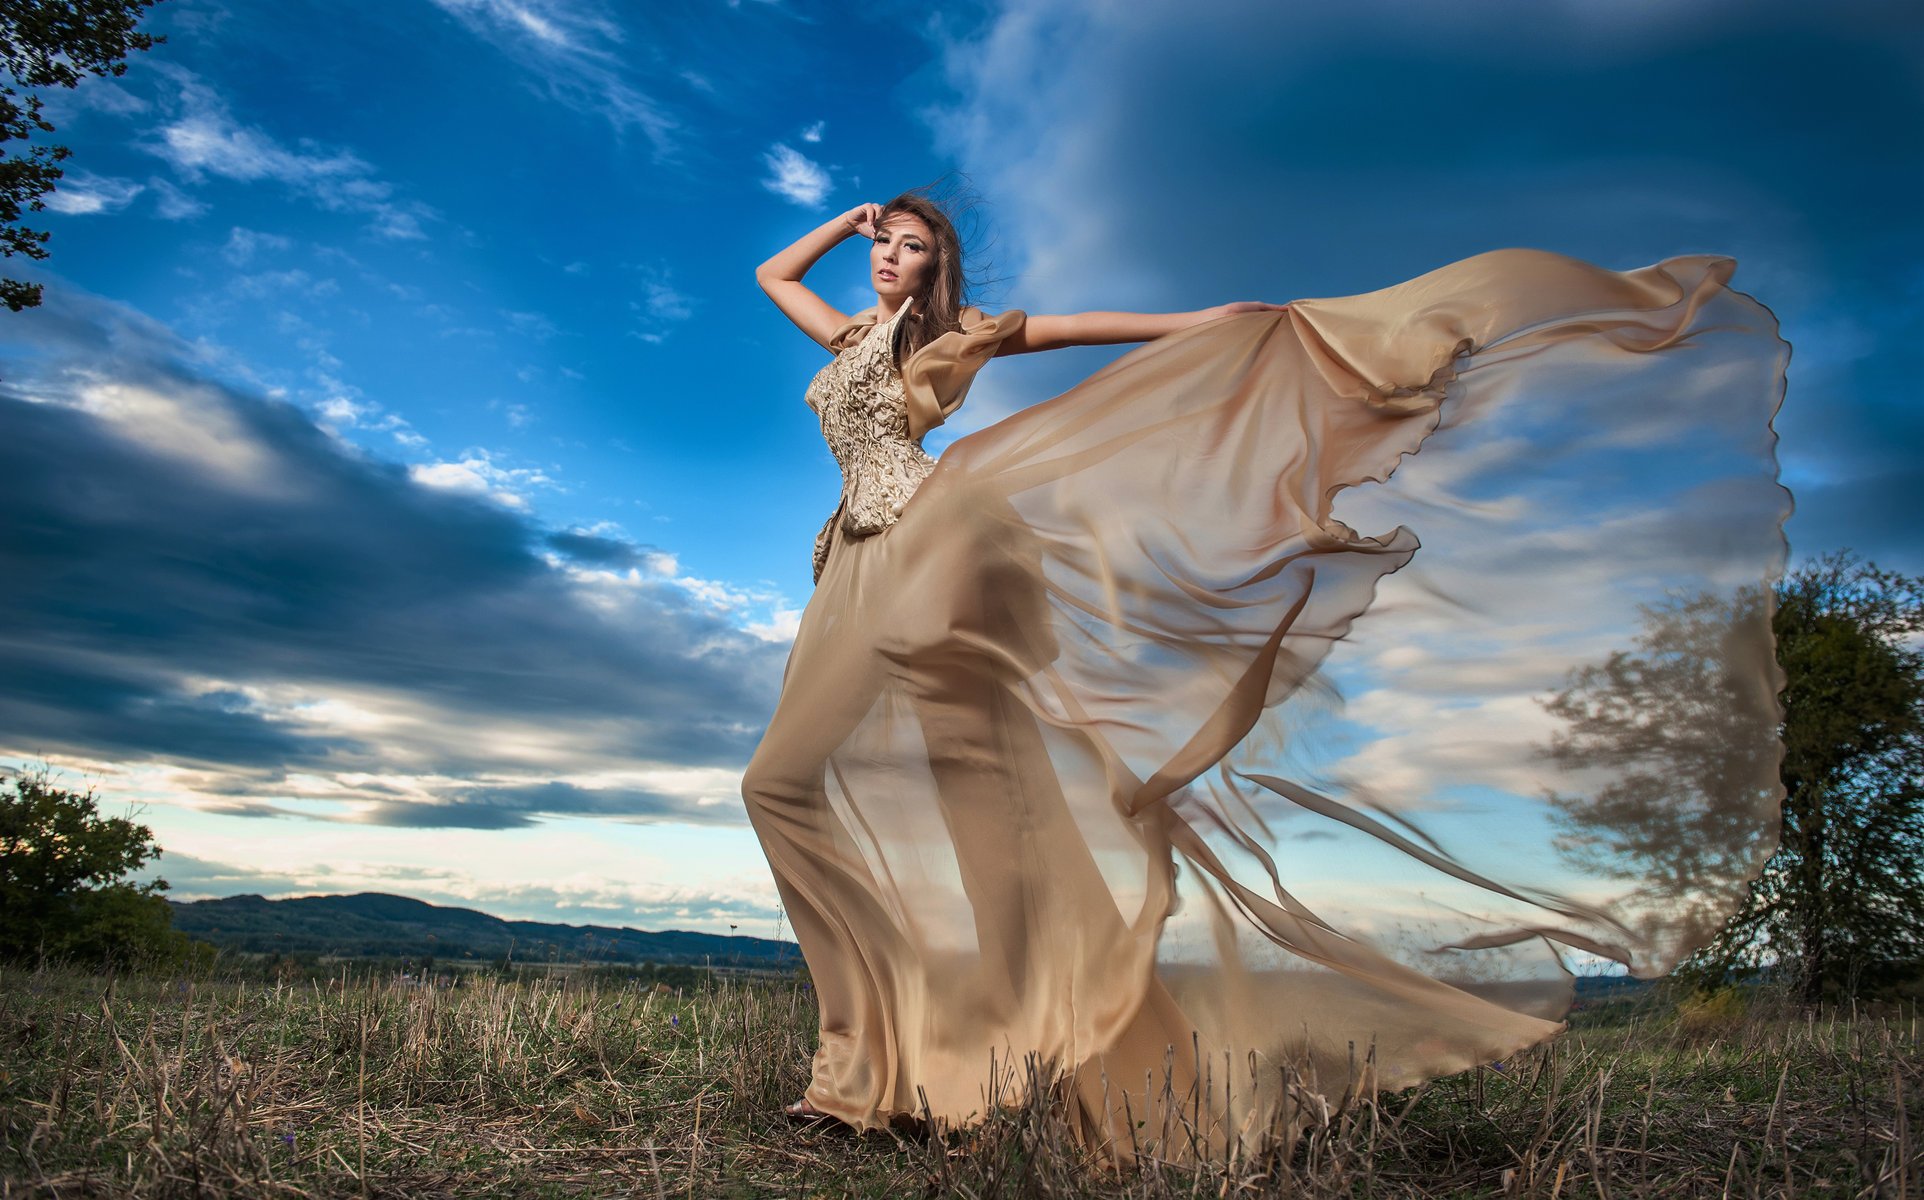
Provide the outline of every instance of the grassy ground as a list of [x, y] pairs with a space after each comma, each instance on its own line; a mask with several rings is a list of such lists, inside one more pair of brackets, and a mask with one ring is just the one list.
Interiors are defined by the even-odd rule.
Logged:
[[458, 990], [428, 990], [391, 983], [273, 984], [0, 970], [0, 1197], [949, 1196], [989, 1197], [1472, 1196], [1924, 1196], [1924, 1159], [1909, 1122], [1924, 1095], [1924, 1058], [1912, 1012], [1804, 1015], [1781, 1003], [1602, 1006], [1580, 1013], [1570, 1034], [1530, 1057], [1337, 1111], [1287, 1156], [1188, 1168], [1147, 1163], [1124, 1173], [1085, 1160], [1046, 1110], [1006, 1111], [966, 1135], [924, 1139], [789, 1128], [775, 1111], [803, 1089], [814, 1011], [801, 985], [731, 984], [687, 996], [611, 985], [472, 982]]

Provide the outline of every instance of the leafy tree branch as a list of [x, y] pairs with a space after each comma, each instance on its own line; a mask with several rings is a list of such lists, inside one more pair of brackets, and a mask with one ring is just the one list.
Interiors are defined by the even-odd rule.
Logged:
[[[75, 87], [87, 76], [123, 75], [129, 52], [148, 50], [162, 39], [138, 31], [137, 25], [157, 0], [0, 0], [0, 61], [11, 82], [0, 86], [0, 255], [45, 259], [50, 233], [23, 225], [25, 215], [45, 210], [44, 198], [65, 174], [60, 164], [72, 155], [67, 146], [33, 140], [56, 129], [44, 116], [44, 90]], [[5, 278], [0, 281], [0, 302], [15, 312], [41, 303], [43, 285]], [[10, 142], [29, 143], [10, 150]]]

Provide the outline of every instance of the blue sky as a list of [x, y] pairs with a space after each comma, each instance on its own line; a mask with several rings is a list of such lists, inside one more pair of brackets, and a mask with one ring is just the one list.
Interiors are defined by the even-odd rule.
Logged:
[[[380, 7], [166, 0], [151, 17], [167, 44], [59, 100], [51, 115], [76, 156], [42, 223], [55, 233], [43, 278], [47, 305], [0, 321], [10, 696], [0, 699], [0, 758], [53, 764], [116, 803], [141, 803], [178, 896], [385, 889], [519, 917], [774, 932], [774, 895], [735, 796], [807, 592], [811, 538], [835, 499], [837, 473], [799, 396], [820, 354], [760, 297], [753, 266], [829, 214], [959, 170], [975, 183], [991, 307], [1168, 309], [1366, 291], [1489, 247], [1531, 244], [1626, 268], [1683, 252], [1729, 252], [1796, 348], [1780, 432], [1794, 557], [1849, 546], [1891, 568], [1924, 571], [1913, 515], [1924, 502], [1924, 416], [1912, 393], [1923, 345], [1924, 21], [1909, 4], [1598, 3], [1109, 4], [1072, 0], [926, 6], [703, 0], [637, 6], [574, 0], [402, 0]], [[995, 364], [945, 439], [1062, 389], [1113, 355], [1092, 349]], [[810, 277], [833, 304], [861, 307], [862, 255], [846, 247]]]

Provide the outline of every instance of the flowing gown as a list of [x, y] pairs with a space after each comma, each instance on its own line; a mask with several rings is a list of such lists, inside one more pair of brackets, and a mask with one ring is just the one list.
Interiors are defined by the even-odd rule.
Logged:
[[744, 779], [743, 794], [814, 981], [822, 1024], [808, 1100], [859, 1128], [909, 1113], [956, 1124], [1045, 1091], [1092, 1144], [1120, 1156], [1238, 1152], [1287, 1134], [1326, 1096], [1411, 1083], [1506, 1057], [1559, 1031], [1576, 972], [1661, 973], [1713, 934], [1775, 845], [1779, 755], [1769, 591], [1785, 555], [1772, 428], [1788, 352], [1767, 309], [1728, 287], [1730, 259], [1692, 256], [1620, 273], [1540, 251], [1486, 253], [1379, 292], [1223, 318], [1147, 343], [1074, 388], [954, 443], [936, 464], [919, 447], [1024, 315], [965, 312], [961, 327], [893, 366], [893, 325], [864, 312], [843, 328], [806, 396], [845, 475], [842, 501], [817, 541], [817, 588], [802, 617], [773, 719]]

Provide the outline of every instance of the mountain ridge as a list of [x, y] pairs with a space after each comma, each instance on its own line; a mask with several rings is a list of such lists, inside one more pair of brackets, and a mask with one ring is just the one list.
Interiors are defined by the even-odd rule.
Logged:
[[645, 962], [766, 968], [800, 964], [800, 950], [793, 942], [681, 930], [649, 931], [624, 926], [578, 925], [499, 918], [473, 909], [437, 905], [410, 897], [376, 892], [268, 899], [253, 893], [191, 901], [170, 901], [176, 929], [222, 948], [247, 953], [315, 954], [342, 957], [419, 957], [496, 959], [507, 956], [618, 964]]

